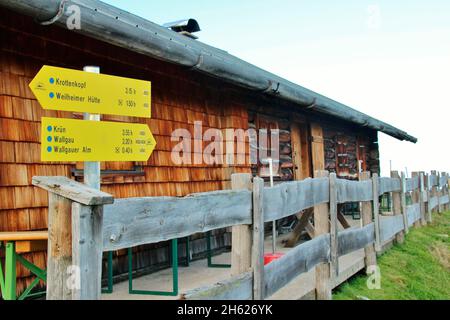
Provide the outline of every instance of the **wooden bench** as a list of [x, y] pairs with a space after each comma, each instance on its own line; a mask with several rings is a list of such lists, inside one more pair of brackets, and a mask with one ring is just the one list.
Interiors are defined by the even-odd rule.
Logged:
[[[46, 280], [46, 272], [22, 257], [20, 254], [47, 250], [48, 231], [24, 231], [20, 232], [0, 232], [0, 248], [4, 247], [5, 253], [5, 271], [4, 275], [1, 263], [0, 264], [0, 284], [3, 300], [21, 300], [34, 295], [29, 293], [39, 282], [41, 280], [45, 282]], [[20, 263], [37, 277], [18, 298], [16, 295], [16, 262]]]

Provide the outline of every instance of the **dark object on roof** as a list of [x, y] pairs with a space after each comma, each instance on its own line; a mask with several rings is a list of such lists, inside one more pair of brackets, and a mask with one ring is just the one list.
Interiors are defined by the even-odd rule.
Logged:
[[76, 31], [91, 37], [137, 52], [165, 61], [188, 67], [242, 87], [256, 91], [297, 104], [300, 108], [308, 109], [345, 120], [358, 125], [380, 131], [398, 139], [417, 142], [416, 138], [401, 130], [340, 103], [284, 79], [229, 54], [224, 51], [193, 40], [142, 18], [97, 0], [73, 0], [69, 2], [57, 0], [0, 0], [0, 5], [14, 11], [34, 17], [37, 21], [56, 21], [55, 23], [64, 27], [68, 14], [60, 8], [66, 3], [80, 7], [82, 24], [81, 29]]
[[198, 23], [195, 19], [184, 19], [186, 20], [181, 20], [173, 22], [163, 24], [163, 27], [172, 29], [174, 31], [180, 33], [180, 32], [184, 32], [193, 33], [201, 31], [200, 27]]

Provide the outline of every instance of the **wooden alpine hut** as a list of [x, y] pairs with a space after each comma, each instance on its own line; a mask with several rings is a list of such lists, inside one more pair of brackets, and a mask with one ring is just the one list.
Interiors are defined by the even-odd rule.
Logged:
[[[83, 162], [42, 162], [40, 156], [40, 122], [42, 116], [81, 119], [83, 114], [73, 112], [42, 110], [28, 85], [43, 65], [47, 65], [82, 70], [85, 65], [100, 66], [101, 73], [150, 81], [152, 85], [151, 119], [104, 115], [101, 120], [148, 124], [157, 142], [156, 149], [147, 162], [101, 162], [101, 189], [117, 198], [152, 196], [182, 196], [194, 193], [231, 188], [231, 174], [247, 172], [268, 178], [267, 162], [251, 163], [250, 139], [245, 138], [245, 151], [236, 147], [232, 154], [245, 157], [244, 163], [194, 161], [195, 153], [206, 148], [210, 142], [196, 139], [194, 124], [201, 121], [203, 133], [209, 129], [217, 129], [223, 133], [226, 147], [237, 145], [239, 138], [226, 136], [225, 129], [279, 130], [279, 146], [270, 145], [268, 149], [279, 148], [279, 165], [273, 174], [275, 181], [299, 180], [312, 176], [314, 170], [325, 169], [350, 179], [357, 179], [361, 170], [380, 173], [377, 132], [383, 132], [397, 139], [415, 143], [418, 139], [395, 127], [261, 69], [226, 52], [200, 42], [181, 26], [161, 26], [97, 0], [62, 1], [58, 0], [0, 0], [0, 232], [31, 231], [47, 230], [48, 193], [31, 185], [32, 176], [64, 176], [83, 181]], [[134, 247], [134, 267], [141, 274], [169, 266], [168, 242]], [[200, 147], [192, 153], [192, 163], [175, 164], [171, 156], [173, 148], [181, 142], [173, 137], [173, 131], [184, 128], [193, 135], [185, 142]], [[114, 253], [113, 274], [119, 278], [128, 272], [126, 249]], [[205, 256], [205, 235], [191, 236], [190, 256], [195, 259]], [[23, 257], [45, 269], [46, 247], [32, 248]], [[213, 233], [213, 250], [225, 249], [231, 245], [231, 238], [227, 230]], [[22, 292], [32, 281], [31, 273], [19, 266], [17, 293]], [[68, 28], [67, 20], [74, 14], [75, 5], [81, 16], [81, 28]], [[226, 150], [215, 150], [214, 157], [223, 158]], [[185, 252], [180, 248], [180, 260]]]

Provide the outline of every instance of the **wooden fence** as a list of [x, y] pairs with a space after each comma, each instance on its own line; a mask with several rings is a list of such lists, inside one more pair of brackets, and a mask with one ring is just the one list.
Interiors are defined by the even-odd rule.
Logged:
[[[183, 198], [171, 197], [159, 197], [116, 199], [109, 195], [64, 177], [33, 177], [33, 184], [49, 191], [49, 229], [47, 291], [47, 299], [99, 299], [101, 290], [101, 252], [121, 249], [178, 238], [225, 227], [232, 227], [232, 277], [219, 283], [182, 293], [183, 299], [263, 299], [269, 297], [292, 281], [296, 276], [316, 268], [316, 299], [331, 299], [331, 289], [340, 282], [339, 257], [360, 249], [365, 248], [365, 267], [376, 264], [376, 252], [381, 252], [386, 244], [394, 240], [403, 241], [403, 235], [412, 226], [424, 225], [432, 220], [432, 211], [441, 212], [449, 207], [449, 175], [414, 173], [412, 178], [407, 179], [395, 172], [388, 178], [362, 173], [360, 181], [341, 180], [325, 171], [316, 171], [314, 179], [284, 183], [271, 187], [264, 187], [264, 181], [258, 177], [252, 179], [251, 174], [236, 174], [232, 176], [232, 190], [194, 194]], [[314, 208], [315, 238], [297, 246], [281, 258], [267, 265], [263, 264], [264, 246], [264, 223], [297, 214], [307, 208]], [[361, 202], [362, 227], [338, 230], [337, 205], [348, 202]], [[393, 205], [393, 216], [383, 216], [379, 214], [379, 197], [386, 193], [392, 193]], [[80, 267], [74, 269], [77, 274], [64, 272], [72, 266]], [[407, 205], [407, 198], [411, 198], [413, 204]], [[67, 286], [74, 278], [76, 285]]]

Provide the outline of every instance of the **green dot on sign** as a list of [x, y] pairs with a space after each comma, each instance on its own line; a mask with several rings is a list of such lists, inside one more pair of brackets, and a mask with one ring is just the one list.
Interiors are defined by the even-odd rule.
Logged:
[[48, 142], [51, 142], [52, 141], [52, 137], [50, 136], [48, 136], [47, 139]]
[[54, 97], [54, 93], [52, 92], [50, 92], [49, 97], [52, 98]]
[[52, 126], [48, 126], [47, 129], [50, 133], [52, 130]]
[[47, 151], [50, 152], [52, 151], [52, 147], [48, 146], [50, 147], [47, 147]]
[[53, 84], [54, 83], [54, 79], [52, 76], [49, 80], [50, 84]]

